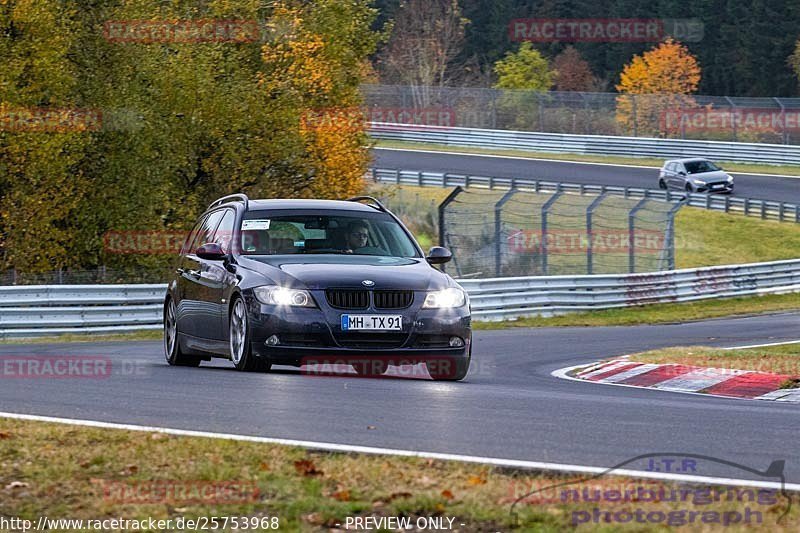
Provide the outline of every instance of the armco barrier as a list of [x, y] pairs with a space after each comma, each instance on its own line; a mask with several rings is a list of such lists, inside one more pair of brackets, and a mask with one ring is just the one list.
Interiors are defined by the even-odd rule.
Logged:
[[167, 284], [149, 284], [145, 285], [92, 285], [0, 286], [0, 338], [31, 337], [69, 333], [96, 333], [100, 334], [119, 333], [161, 328], [162, 306]]
[[800, 161], [800, 145], [758, 144], [716, 141], [605, 136], [601, 135], [581, 135], [431, 126], [393, 124], [387, 123], [370, 123], [370, 135], [377, 139], [436, 144], [452, 146], [523, 150], [554, 153], [569, 153], [589, 155], [609, 155], [664, 158], [705, 157], [720, 161], [797, 165]]
[[508, 189], [513, 187], [523, 191], [554, 193], [560, 191], [581, 194], [612, 194], [636, 199], [645, 198], [667, 201], [680, 201], [686, 199], [689, 206], [773, 220], [800, 222], [800, 207], [796, 204], [715, 194], [687, 193], [679, 191], [616, 186], [583, 184], [547, 181], [525, 178], [513, 178], [408, 170], [370, 168], [368, 177], [377, 182], [421, 186], [481, 188], [488, 189]]
[[[549, 316], [573, 312], [627, 307], [654, 303], [683, 302], [726, 297], [800, 292], [800, 259], [774, 262], [687, 269], [639, 274], [471, 279], [458, 280], [470, 295], [474, 319], [483, 320], [503, 320], [529, 315]], [[31, 337], [69, 333], [108, 333], [160, 329], [165, 285], [91, 285], [87, 286], [0, 286], [0, 338]]]

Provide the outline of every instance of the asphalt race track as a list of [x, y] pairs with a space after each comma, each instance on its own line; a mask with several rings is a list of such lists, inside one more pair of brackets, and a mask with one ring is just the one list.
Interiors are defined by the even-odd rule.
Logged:
[[[600, 185], [624, 186], [657, 189], [658, 170], [654, 168], [623, 166], [488, 156], [478, 156], [453, 153], [435, 153], [377, 148], [373, 150], [374, 166], [381, 168], [428, 171], [499, 177], [515, 177]], [[795, 203], [800, 203], [800, 178], [731, 173], [735, 179], [735, 196]]]
[[[4, 379], [0, 391], [0, 411], [47, 416], [365, 446], [606, 467], [649, 453], [709, 455], [763, 470], [774, 460], [786, 459], [787, 482], [800, 483], [800, 455], [797, 441], [800, 413], [797, 406], [771, 402], [725, 399], [561, 380], [550, 376], [552, 370], [655, 347], [697, 344], [735, 346], [794, 340], [800, 330], [800, 314], [775, 315], [658, 326], [583, 328], [516, 329], [476, 332], [473, 367], [465, 382], [439, 383], [422, 378], [358, 378], [351, 374], [321, 377], [306, 375], [291, 367], [277, 367], [269, 374], [237, 373], [228, 361], [219, 360], [196, 369], [167, 367], [159, 342], [138, 342], [1, 345], [1, 356], [90, 355], [110, 358], [113, 374], [105, 378], [59, 379]], [[696, 475], [759, 479], [752, 474], [709, 462], [701, 465]]]

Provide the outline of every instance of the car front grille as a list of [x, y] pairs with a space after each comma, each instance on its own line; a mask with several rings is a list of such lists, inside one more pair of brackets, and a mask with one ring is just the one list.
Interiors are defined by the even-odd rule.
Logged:
[[364, 333], [348, 332], [337, 336], [337, 343], [343, 347], [357, 349], [393, 349], [402, 347], [405, 343], [408, 337], [408, 333], [388, 333], [384, 332], [376, 333]]
[[373, 294], [375, 308], [380, 309], [401, 309], [409, 307], [413, 301], [414, 295], [413, 291], [403, 290], [396, 290], [394, 291], [375, 291]]
[[363, 290], [331, 289], [326, 291], [326, 296], [329, 306], [340, 309], [365, 309], [369, 307], [369, 291]]

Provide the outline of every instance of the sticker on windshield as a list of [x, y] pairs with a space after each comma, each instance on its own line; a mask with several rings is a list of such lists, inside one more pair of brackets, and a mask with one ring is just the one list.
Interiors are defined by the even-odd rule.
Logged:
[[270, 219], [256, 219], [254, 220], [244, 220], [242, 224], [242, 230], [268, 230], [270, 227]]

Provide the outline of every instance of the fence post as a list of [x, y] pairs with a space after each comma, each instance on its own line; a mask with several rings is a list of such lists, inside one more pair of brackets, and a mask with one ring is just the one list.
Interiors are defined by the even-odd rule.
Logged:
[[495, 205], [494, 213], [495, 217], [495, 276], [500, 278], [501, 274], [502, 263], [501, 259], [502, 253], [502, 243], [501, 239], [502, 235], [502, 209], [505, 204], [518, 191], [513, 186]]
[[[464, 190], [461, 186], [457, 186], [442, 202], [439, 206], [438, 210], [439, 226], [439, 246], [446, 247], [446, 241], [445, 212], [448, 205], [453, 202], [458, 195]], [[443, 273], [445, 270], [445, 266], [443, 263], [441, 266]]]
[[665, 239], [665, 244], [667, 247], [667, 270], [675, 270], [675, 243], [674, 239], [675, 235], [674, 228], [674, 219], [676, 212], [683, 207], [685, 200], [682, 200], [672, 207], [668, 213], [668, 221]]
[[587, 242], [587, 275], [593, 275], [593, 230], [592, 219], [593, 213], [596, 208], [606, 197], [606, 193], [603, 193], [593, 200], [591, 204], [587, 207], [586, 214]]
[[542, 275], [547, 275], [548, 267], [548, 254], [547, 237], [548, 233], [547, 220], [547, 215], [550, 208], [563, 193], [559, 188], [555, 194], [543, 204], [541, 211], [542, 215], [541, 232], [541, 252]]
[[648, 202], [648, 198], [643, 198], [632, 208], [628, 215], [629, 249], [629, 273], [635, 273], [635, 248], [634, 244], [635, 240], [635, 214]]

